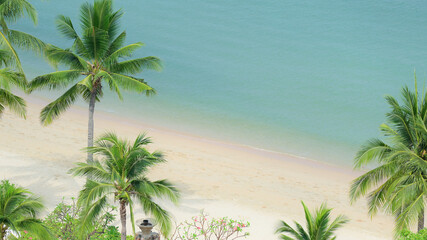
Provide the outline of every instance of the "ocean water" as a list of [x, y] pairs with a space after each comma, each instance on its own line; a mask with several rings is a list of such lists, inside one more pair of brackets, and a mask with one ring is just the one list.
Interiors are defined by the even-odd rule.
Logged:
[[[126, 11], [121, 25], [128, 32], [128, 43], [143, 41], [146, 45], [136, 56], [156, 55], [163, 60], [165, 68], [161, 73], [149, 72], [140, 74], [158, 90], [158, 95], [150, 98], [127, 93], [124, 102], [119, 101], [113, 94], [107, 94], [97, 109], [142, 120], [149, 123], [209, 138], [238, 143], [269, 150], [289, 153], [318, 160], [351, 166], [353, 157], [361, 143], [368, 139], [379, 135], [378, 126], [384, 119], [384, 114], [388, 109], [383, 98], [386, 94], [397, 95], [404, 84], [413, 85], [413, 75], [416, 68], [419, 81], [424, 83], [427, 78], [427, 17], [425, 13], [427, 2], [419, 0], [408, 1], [398, 0], [357, 1], [335, 0], [322, 1], [258, 0], [115, 0], [115, 6]], [[71, 45], [56, 32], [54, 21], [58, 13], [70, 16], [77, 25], [80, 5], [84, 0], [52, 0], [46, 1], [34, 0], [33, 3], [39, 12], [39, 23], [35, 28], [27, 21], [20, 21], [15, 27], [33, 34], [48, 42], [64, 47]], [[26, 71], [32, 76], [52, 71], [51, 67], [38, 58], [28, 53], [22, 53]]]

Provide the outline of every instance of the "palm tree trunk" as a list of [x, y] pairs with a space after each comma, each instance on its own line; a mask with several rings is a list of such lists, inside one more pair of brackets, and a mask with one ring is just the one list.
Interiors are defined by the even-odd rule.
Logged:
[[6, 236], [7, 227], [5, 225], [1, 224], [0, 227], [0, 240], [4, 240]]
[[423, 208], [422, 210], [419, 214], [418, 219], [418, 232], [423, 229], [424, 229], [424, 221], [425, 221], [424, 219], [425, 213]]
[[[90, 99], [89, 106], [89, 111], [88, 130], [88, 147], [92, 147], [93, 146], [94, 136], [94, 114], [95, 106], [96, 96], [95, 92], [92, 92]], [[87, 159], [88, 161], [92, 161], [93, 159], [93, 154], [89, 152], [88, 151]]]
[[121, 229], [121, 240], [126, 240], [126, 202], [122, 200], [120, 202], [120, 211]]

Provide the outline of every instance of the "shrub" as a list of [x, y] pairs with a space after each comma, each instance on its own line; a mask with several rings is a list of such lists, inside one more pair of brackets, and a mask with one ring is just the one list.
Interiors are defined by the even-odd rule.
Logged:
[[[72, 240], [77, 239], [78, 234], [79, 220], [79, 216], [82, 209], [77, 204], [73, 197], [70, 205], [64, 202], [59, 203], [53, 211], [46, 217], [44, 221], [48, 227], [50, 227], [53, 232], [58, 239], [63, 239]], [[94, 227], [92, 231], [88, 234], [87, 238], [92, 239], [101, 240], [104, 234], [108, 230], [113, 231], [109, 226], [115, 219], [115, 215], [112, 213], [116, 210], [111, 205], [103, 214], [95, 220]]]
[[417, 233], [414, 233], [408, 230], [405, 230], [401, 232], [399, 237], [398, 240], [426, 240], [427, 238], [427, 229], [424, 229]]
[[193, 217], [191, 221], [186, 221], [178, 225], [169, 240], [176, 240], [180, 239], [191, 240], [224, 240], [231, 239], [246, 238], [250, 234], [245, 230], [250, 226], [250, 222], [237, 221], [232, 219], [228, 217], [219, 218], [219, 219], [209, 217], [203, 210], [199, 216]]
[[[72, 198], [72, 202], [69, 204], [63, 201], [57, 205], [53, 211], [43, 220], [45, 224], [51, 231], [55, 235], [56, 239], [63, 240], [77, 240], [79, 235], [78, 230], [80, 222], [79, 221], [79, 216], [82, 209], [77, 204], [74, 198]], [[94, 226], [96, 227], [83, 239], [98, 240], [115, 240], [120, 239], [120, 233], [118, 227], [110, 226], [115, 219], [115, 214], [113, 214], [116, 209], [111, 205], [101, 216], [97, 218]], [[19, 240], [42, 240], [29, 233], [24, 231]], [[128, 239], [133, 240], [133, 236], [128, 236]]]

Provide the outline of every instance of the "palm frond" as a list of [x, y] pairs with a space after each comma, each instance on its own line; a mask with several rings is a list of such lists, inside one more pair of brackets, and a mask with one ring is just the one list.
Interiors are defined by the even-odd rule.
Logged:
[[110, 71], [113, 72], [123, 74], [136, 74], [141, 72], [144, 70], [152, 70], [161, 71], [163, 67], [160, 59], [156, 57], [151, 56], [149, 57], [139, 58], [120, 62], [113, 64], [109, 67]]
[[21, 219], [16, 222], [16, 227], [23, 230], [27, 231], [27, 232], [35, 235], [41, 239], [47, 239], [45, 240], [55, 239], [55, 238], [53, 234], [50, 230], [41, 220], [33, 218], [23, 218], [25, 219]]
[[408, 205], [404, 205], [403, 210], [404, 211], [396, 211], [397, 214], [395, 215], [396, 221], [396, 226], [395, 228], [396, 232], [397, 232], [403, 229], [408, 229], [408, 227], [417, 222], [418, 218], [418, 216], [421, 212], [425, 210], [425, 194], [421, 193], [409, 204]]
[[84, 236], [88, 234], [93, 228], [93, 224], [95, 219], [99, 217], [99, 216], [102, 212], [102, 210], [106, 208], [108, 202], [107, 200], [107, 196], [103, 196], [90, 204], [90, 205], [83, 206], [83, 210], [80, 215], [79, 220], [79, 231], [81, 236]]
[[40, 55], [41, 55], [45, 52], [47, 45], [46, 43], [32, 35], [20, 31], [14, 30], [9, 30], [8, 35], [9, 41], [20, 49], [29, 50]]
[[31, 20], [36, 24], [37, 24], [37, 12], [36, 10], [28, 1], [24, 0], [3, 0], [0, 6], [0, 16], [10, 23], [14, 23], [15, 22], [26, 15], [28, 15]]
[[[109, 66], [113, 63], [118, 62], [118, 58], [128, 57], [132, 56], [133, 53], [144, 45], [143, 43], [135, 43], [120, 48], [109, 54], [110, 55], [104, 59], [103, 64], [107, 66]], [[110, 46], [109, 50], [111, 51], [111, 50], [116, 48], [117, 47], [112, 45], [114, 44], [120, 44], [118, 43], [113, 42]], [[117, 41], [121, 41], [120, 36], [115, 40]], [[123, 38], [125, 35], [124, 33]], [[119, 43], [122, 44], [122, 42]]]
[[[281, 234], [280, 237], [281, 239], [288, 240], [295, 240], [294, 239], [300, 240], [304, 240], [304, 238], [295, 230], [286, 223], [287, 222], [281, 221], [279, 226], [276, 231], [276, 234]], [[290, 237], [283, 234], [290, 234], [294, 237], [294, 238], [293, 238]]]
[[[344, 225], [350, 221], [347, 217], [343, 215], [339, 215], [329, 226], [329, 228], [327, 230], [327, 236], [332, 236], [333, 233]], [[333, 237], [332, 239], [334, 239]]]
[[138, 200], [142, 206], [145, 213], [148, 214], [152, 215], [158, 224], [160, 228], [161, 232], [164, 236], [168, 236], [171, 232], [172, 225], [171, 216], [169, 212], [164, 209], [150, 198], [145, 196], [139, 196]]
[[369, 171], [361, 176], [352, 181], [350, 191], [350, 199], [352, 203], [360, 197], [364, 195], [374, 186], [383, 181], [387, 178], [393, 175], [396, 171], [398, 167], [395, 162], [391, 162], [380, 166], [374, 169]]
[[93, 27], [94, 28], [86, 29], [84, 32], [82, 38], [83, 43], [85, 46], [89, 55], [91, 60], [95, 60], [101, 59], [108, 50], [109, 45], [108, 38], [108, 32], [104, 30]]
[[28, 89], [30, 92], [36, 89], [47, 89], [51, 90], [65, 87], [69, 85], [75, 81], [75, 80], [81, 76], [81, 71], [79, 70], [66, 70], [62, 71], [59, 71], [43, 75], [41, 75], [32, 80], [28, 85]]
[[4, 107], [7, 107], [12, 111], [24, 118], [26, 117], [26, 104], [23, 98], [20, 97], [15, 95], [10, 92], [3, 89], [0, 89], [0, 117], [4, 110]]
[[304, 202], [301, 202], [301, 203], [303, 206], [306, 222], [307, 228], [307, 230], [310, 236], [313, 236], [311, 235], [315, 234], [316, 228], [316, 223], [315, 219], [314, 219], [306, 205], [305, 206]]
[[176, 204], [178, 203], [180, 198], [180, 194], [178, 190], [173, 184], [166, 180], [160, 180], [152, 182], [147, 180], [143, 181], [138, 181], [136, 180], [132, 182], [135, 186], [135, 187], [139, 194], [146, 194], [160, 198], [164, 198], [169, 200]]
[[[111, 54], [115, 52], [121, 48], [125, 42], [126, 38], [126, 31], [124, 31], [114, 39], [111, 43], [109, 47], [108, 53], [106, 54], [107, 58], [109, 58]], [[105, 61], [103, 62], [109, 62], [107, 61], [103, 60]]]
[[102, 166], [101, 162], [95, 160], [90, 162], [84, 163], [78, 163], [77, 166], [69, 170], [69, 174], [70, 173], [74, 176], [84, 176], [91, 180], [108, 182], [111, 178], [110, 173]]
[[11, 86], [15, 86], [22, 90], [25, 90], [27, 86], [27, 83], [25, 78], [23, 74], [19, 72], [17, 72], [9, 68], [2, 68], [4, 69], [0, 69], [0, 88], [2, 88], [5, 90], [11, 90]]
[[19, 72], [23, 73], [23, 70], [21, 62], [19, 57], [15, 49], [12, 45], [12, 44], [6, 36], [0, 30], [0, 46], [4, 48], [2, 49], [8, 51], [11, 57], [11, 61], [9, 61], [9, 66], [16, 67]]
[[79, 37], [76, 31], [70, 18], [66, 16], [62, 15], [59, 15], [56, 20], [56, 24], [57, 28], [62, 35], [68, 39], [74, 40]]
[[87, 76], [79, 82], [77, 84], [82, 86], [86, 89], [90, 91], [94, 90], [93, 89], [93, 76], [91, 75], [89, 75]]
[[132, 146], [133, 149], [136, 149], [149, 144], [153, 142], [152, 141], [151, 138], [146, 136], [146, 133], [142, 133], [144, 134], [139, 134], [135, 140]]
[[93, 181], [89, 179], [88, 178], [84, 186], [79, 195], [78, 203], [84, 206], [88, 206], [98, 199], [104, 197], [102, 196], [106, 196], [110, 195], [115, 187], [113, 184], [99, 181]]
[[110, 72], [110, 76], [113, 78], [117, 85], [126, 90], [130, 91], [134, 91], [140, 93], [144, 93], [144, 92], [152, 90], [152, 88], [145, 83], [140, 81], [137, 79], [126, 75]]
[[372, 139], [362, 146], [360, 150], [356, 154], [354, 166], [356, 169], [373, 162], [376, 161], [382, 161], [390, 152], [391, 151], [389, 146], [385, 143], [379, 139]]
[[69, 50], [63, 49], [60, 48], [52, 45], [48, 45], [46, 49], [46, 57], [50, 64], [56, 67], [60, 64], [66, 65], [66, 66], [70, 67], [70, 69], [74, 70], [78, 70], [87, 71], [88, 69], [88, 62], [81, 57], [74, 53]]
[[93, 5], [87, 2], [83, 4], [82, 4], [80, 8], [80, 25], [82, 30], [84, 31], [93, 27], [94, 26], [93, 21], [93, 15], [94, 9]]
[[79, 88], [78, 84], [76, 84], [68, 90], [62, 95], [54, 101], [42, 109], [40, 116], [41, 123], [44, 125], [48, 125], [52, 123], [53, 120], [57, 118], [74, 103], [77, 97], [79, 92]]

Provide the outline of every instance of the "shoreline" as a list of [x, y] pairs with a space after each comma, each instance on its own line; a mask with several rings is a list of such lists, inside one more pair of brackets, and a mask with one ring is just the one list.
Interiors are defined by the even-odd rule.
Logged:
[[[326, 162], [319, 160], [290, 153], [267, 149], [262, 148], [240, 143], [228, 141], [210, 137], [192, 134], [187, 132], [177, 131], [169, 127], [157, 125], [149, 124], [141, 120], [135, 119], [125, 116], [118, 116], [117, 113], [98, 110], [95, 109], [95, 115], [105, 121], [105, 120], [135, 128], [140, 126], [148, 131], [143, 131], [144, 132], [153, 131], [162, 133], [163, 134], [172, 134], [177, 137], [181, 138], [182, 137], [190, 140], [199, 141], [240, 151], [244, 151], [260, 155], [268, 155], [274, 158], [283, 160], [284, 161], [293, 161], [309, 165], [313, 164], [320, 167], [330, 167], [338, 170], [348, 171], [348, 173], [355, 172], [349, 165], [343, 164], [338, 164], [335, 162]], [[39, 108], [43, 107], [51, 99], [35, 96], [37, 97], [25, 95], [24, 98], [26, 98], [28, 102], [32, 101], [39, 102], [35, 105]], [[86, 118], [87, 116], [87, 109], [79, 105], [73, 105], [71, 109], [67, 110]], [[62, 116], [54, 121], [61, 121]]]
[[[139, 132], [147, 132], [154, 142], [147, 148], [163, 151], [166, 155], [167, 163], [153, 169], [149, 177], [155, 179], [166, 178], [176, 183], [183, 192], [183, 207], [168, 206], [177, 220], [181, 221], [198, 212], [192, 205], [206, 209], [208, 213], [222, 213], [238, 218], [239, 216], [253, 222], [250, 230], [252, 237], [247, 239], [259, 239], [266, 236], [277, 238], [273, 235], [275, 224], [280, 220], [303, 220], [302, 200], [311, 208], [316, 208], [321, 202], [328, 201], [328, 206], [334, 208], [333, 214], [344, 214], [353, 220], [338, 233], [345, 239], [389, 239], [392, 235], [393, 222], [391, 217], [380, 214], [371, 221], [367, 214], [365, 201], [361, 200], [350, 206], [347, 195], [350, 181], [361, 174], [348, 168], [287, 154], [273, 152], [252, 147], [213, 140], [150, 125], [97, 110], [95, 114], [95, 137], [107, 130], [114, 130], [118, 135], [132, 140]], [[73, 166], [74, 162], [84, 160], [84, 153], [79, 150], [86, 146], [87, 136], [87, 110], [82, 107], [74, 106], [51, 125], [47, 127], [41, 126], [38, 120], [38, 114], [45, 101], [45, 99], [25, 96], [29, 107], [27, 120], [20, 119], [7, 112], [0, 121], [0, 126], [3, 136], [0, 140], [0, 151], [16, 154], [16, 158], [23, 156], [22, 168], [27, 172], [30, 179], [20, 177], [19, 170], [15, 169], [7, 171], [3, 166], [0, 171], [0, 178], [9, 178], [26, 187], [30, 183], [32, 191], [43, 193], [43, 198], [48, 198], [50, 208], [59, 196], [48, 196], [41, 184], [53, 185], [57, 195], [64, 196], [72, 194], [76, 196], [82, 183], [80, 179], [74, 179], [67, 175], [65, 170]], [[0, 165], [4, 166], [12, 160], [3, 152], [0, 156]], [[32, 162], [39, 163], [42, 167], [31, 166]], [[47, 170], [42, 166], [47, 166], [54, 174]], [[51, 173], [56, 177], [48, 177]]]
[[[166, 117], [158, 115], [152, 117], [146, 116], [142, 111], [138, 111], [131, 113], [126, 107], [125, 101], [120, 101], [113, 96], [108, 96], [113, 98], [118, 104], [111, 103], [112, 99], [107, 99], [104, 103], [98, 104], [95, 108], [95, 114], [101, 115], [100, 117], [114, 120], [123, 123], [133, 125], [141, 124], [148, 129], [176, 134], [181, 136], [190, 137], [201, 141], [205, 141], [237, 148], [276, 154], [277, 155], [284, 155], [283, 158], [290, 157], [297, 158], [333, 166], [340, 166], [346, 168], [352, 168], [354, 156], [358, 148], [353, 144], [340, 142], [304, 132], [293, 131], [288, 134], [282, 134], [283, 138], [279, 139], [273, 143], [260, 140], [256, 140], [258, 135], [263, 139], [269, 135], [261, 134], [248, 136], [248, 135], [239, 131], [232, 131], [228, 134], [216, 133], [223, 131], [228, 133], [233, 125], [226, 125], [223, 130], [206, 123], [202, 126], [196, 123], [194, 127], [188, 127], [189, 123], [184, 123], [185, 127], [179, 127], [183, 120], [181, 117], [177, 122], [161, 120]], [[87, 114], [86, 103], [79, 99], [74, 106], [76, 113], [83, 115]], [[42, 96], [46, 92], [37, 92], [28, 97], [45, 101], [53, 100]], [[113, 104], [114, 111], [108, 111], [109, 104]], [[239, 137], [234, 138], [226, 137], [231, 134]], [[126, 110], [121, 109], [120, 104], [122, 104]], [[285, 146], [278, 149], [277, 145]], [[132, 100], [134, 96], [128, 98]], [[306, 148], [307, 144], [311, 148]]]

